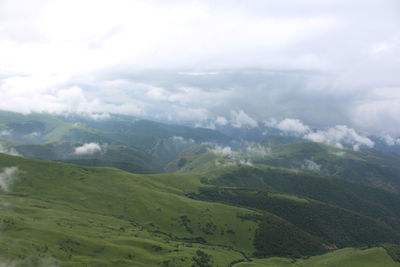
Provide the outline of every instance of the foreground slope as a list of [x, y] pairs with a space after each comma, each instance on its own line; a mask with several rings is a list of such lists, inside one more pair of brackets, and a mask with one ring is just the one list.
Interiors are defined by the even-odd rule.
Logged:
[[[348, 237], [335, 240], [311, 230], [301, 223], [302, 213], [294, 217], [276, 210], [253, 205], [251, 188], [242, 187], [242, 192], [235, 186], [213, 185], [213, 181], [221, 183], [227, 179], [220, 173], [210, 177], [210, 181], [196, 174], [171, 174], [141, 175], [110, 168], [91, 168], [62, 163], [36, 160], [0, 154], [0, 210], [0, 227], [1, 231], [0, 248], [0, 259], [2, 263], [20, 266], [53, 264], [65, 266], [193, 266], [227, 266], [265, 256], [301, 257], [321, 254], [344, 246], [378, 246], [384, 242], [397, 243], [398, 233], [394, 224], [382, 223], [366, 215], [309, 198], [304, 198], [291, 194], [264, 192], [259, 196], [267, 204], [277, 203], [284, 208], [294, 205], [305, 212], [327, 211], [326, 219], [337, 211], [351, 221], [338, 221], [344, 224], [343, 235]], [[239, 196], [238, 200], [248, 201], [244, 203], [218, 198], [227, 194]], [[396, 211], [387, 207], [386, 211], [393, 219], [397, 218]], [[354, 221], [362, 230], [353, 235]], [[365, 235], [360, 239], [357, 233]]]
[[[37, 263], [42, 260], [53, 259], [67, 265], [100, 263], [124, 265], [141, 264], [141, 266], [158, 264], [164, 261], [190, 261], [195, 255], [196, 250], [201, 249], [212, 255], [217, 266], [224, 266], [231, 261], [243, 258], [243, 254], [250, 254], [254, 252], [252, 239], [257, 226], [256, 222], [240, 220], [236, 214], [256, 214], [255, 212], [222, 204], [202, 202], [188, 199], [184, 195], [186, 191], [194, 191], [198, 185], [197, 177], [176, 175], [142, 176], [106, 168], [87, 168], [59, 163], [32, 160], [16, 157], [1, 155], [1, 167], [18, 168], [13, 185], [7, 188], [11, 191], [1, 193], [1, 220], [2, 238], [0, 242], [0, 253], [3, 257], [3, 261], [14, 261], [18, 263], [32, 262]], [[181, 184], [184, 179], [186, 186], [174, 188], [173, 184]], [[180, 266], [177, 262], [170, 266]]]

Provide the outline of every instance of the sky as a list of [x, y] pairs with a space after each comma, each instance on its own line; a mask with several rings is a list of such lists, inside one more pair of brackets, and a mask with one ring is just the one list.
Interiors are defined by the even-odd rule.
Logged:
[[288, 121], [297, 121], [306, 127], [341, 129], [347, 133], [353, 128], [360, 132], [395, 137], [400, 135], [400, 0], [295, 0], [268, 1], [262, 0], [142, 0], [0, 0], [0, 109], [22, 112], [79, 113], [102, 119], [113, 113], [165, 120], [192, 122], [198, 126], [211, 127], [230, 124], [235, 127], [256, 127], [262, 124], [278, 126]]

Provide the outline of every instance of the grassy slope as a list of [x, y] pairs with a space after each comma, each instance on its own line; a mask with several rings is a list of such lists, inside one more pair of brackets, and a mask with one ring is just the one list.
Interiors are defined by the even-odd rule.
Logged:
[[325, 174], [334, 175], [343, 179], [384, 189], [389, 191], [400, 192], [400, 170], [398, 166], [400, 159], [399, 157], [388, 153], [382, 153], [370, 150], [363, 150], [356, 152], [350, 149], [340, 149], [322, 144], [310, 142], [300, 142], [298, 143], [278, 145], [272, 146], [271, 154], [263, 158], [255, 160], [256, 163], [261, 163], [284, 167], [300, 169], [305, 160], [312, 160], [320, 165], [321, 172]]
[[15, 141], [34, 143], [45, 143], [65, 141], [70, 142], [91, 142], [108, 143], [110, 144], [114, 142], [113, 140], [97, 130], [81, 124], [63, 121], [52, 115], [48, 114], [34, 113], [25, 115], [18, 113], [4, 111], [0, 111], [0, 130], [11, 130], [11, 135], [2, 137]]
[[[272, 145], [263, 144], [259, 144], [260, 147], [268, 148], [270, 152], [263, 154], [248, 154], [245, 149], [241, 150], [232, 157], [211, 152], [209, 146], [201, 145], [190, 148], [181, 154], [177, 160], [169, 165], [171, 171], [203, 173], [212, 170], [241, 165], [246, 165], [246, 161], [255, 164], [259, 164], [299, 170], [316, 172], [321, 175], [328, 175], [338, 177], [345, 180], [378, 188], [393, 192], [400, 192], [400, 171], [399, 167], [400, 157], [395, 155], [369, 150], [362, 150], [358, 152], [348, 149], [340, 149], [330, 146], [322, 144], [310, 142], [300, 142], [296, 143]], [[315, 163], [319, 170], [307, 170], [307, 160]]]
[[153, 159], [151, 156], [133, 147], [121, 146], [103, 146], [101, 151], [92, 154], [80, 155], [76, 155], [74, 152], [76, 147], [82, 146], [82, 143], [73, 143], [65, 142], [63, 143], [37, 144], [13, 144], [5, 145], [6, 148], [11, 147], [25, 157], [48, 160], [62, 161], [85, 166], [99, 166], [114, 167], [128, 171], [138, 173], [151, 173], [160, 172], [161, 168]]
[[237, 187], [261, 190], [299, 196], [309, 198], [332, 205], [385, 221], [392, 226], [399, 230], [400, 228], [400, 195], [365, 186], [347, 182], [340, 179], [328, 177], [322, 177], [302, 172], [296, 172], [278, 168], [260, 166], [258, 167], [247, 167], [224, 169], [218, 170], [208, 175], [204, 174], [203, 179], [209, 183], [220, 186]]
[[[66, 117], [35, 113], [26, 115], [4, 111], [0, 111], [0, 131], [5, 130], [11, 133], [0, 137], [8, 140], [33, 144], [44, 144], [60, 142], [96, 142], [102, 144], [136, 147], [152, 156], [153, 160], [159, 165], [163, 167], [170, 162], [174, 160], [184, 150], [193, 145], [193, 141], [200, 142], [208, 141], [228, 143], [231, 139], [217, 131], [208, 129], [199, 128], [195, 128], [179, 125], [173, 125], [152, 121], [129, 118], [118, 117], [102, 120], [95, 120], [82, 117]], [[115, 165], [115, 167], [120, 167], [123, 165]]]
[[[89, 168], [66, 164], [28, 159], [0, 154], [0, 173], [4, 167], [18, 166], [19, 172], [10, 192], [0, 193], [0, 227], [1, 231], [0, 248], [0, 263], [13, 263], [23, 265], [42, 265], [46, 262], [60, 262], [66, 266], [81, 266], [86, 264], [94, 266], [155, 266], [164, 262], [170, 266], [190, 266], [195, 252], [200, 249], [213, 257], [213, 266], [226, 266], [230, 263], [240, 260], [245, 260], [243, 254], [250, 255], [255, 252], [254, 237], [259, 228], [259, 220], [243, 219], [243, 216], [260, 216], [259, 212], [223, 204], [199, 201], [187, 198], [186, 194], [196, 192], [202, 187], [210, 187], [200, 183], [200, 177], [193, 174], [175, 174], [139, 175], [108, 168]], [[274, 232], [263, 231], [267, 243], [285, 241], [279, 233], [296, 233], [301, 248], [302, 240], [318, 245], [318, 241], [283, 219], [269, 215], [268, 220], [270, 225], [263, 223], [266, 228], [279, 230]], [[305, 203], [305, 199], [279, 194], [273, 194], [276, 198]]]
[[384, 267], [400, 267], [400, 262], [394, 262], [383, 248], [373, 248], [364, 250], [349, 248], [339, 250], [319, 256], [314, 256], [307, 259], [294, 260], [283, 258], [274, 258], [255, 260], [249, 263], [240, 263], [233, 266], [237, 267], [313, 267], [319, 267], [323, 266], [330, 267]]
[[[1, 155], [0, 167], [18, 166], [20, 172], [11, 192], [0, 194], [1, 203], [2, 237], [0, 241], [1, 254], [11, 260], [21, 261], [27, 254], [32, 261], [43, 256], [59, 259], [73, 265], [80, 263], [93, 261], [106, 262], [117, 262], [128, 265], [136, 262], [154, 264], [163, 260], [172, 260], [176, 257], [190, 259], [196, 249], [201, 247], [223, 266], [234, 260], [243, 258], [242, 254], [223, 247], [232, 247], [247, 254], [254, 252], [252, 238], [257, 226], [256, 222], [240, 220], [237, 214], [256, 214], [251, 211], [216, 203], [201, 202], [189, 199], [184, 196], [185, 192], [195, 190], [199, 184], [198, 177], [187, 175], [155, 175], [143, 176], [132, 174], [109, 168], [85, 168], [66, 164], [32, 160], [16, 157]], [[198, 243], [201, 239], [207, 241], [209, 246]], [[184, 182], [185, 186], [173, 187]], [[194, 248], [187, 247], [194, 242]], [[180, 266], [177, 262], [171, 266]], [[230, 229], [235, 234], [228, 234]], [[160, 253], [157, 246], [162, 248]]]

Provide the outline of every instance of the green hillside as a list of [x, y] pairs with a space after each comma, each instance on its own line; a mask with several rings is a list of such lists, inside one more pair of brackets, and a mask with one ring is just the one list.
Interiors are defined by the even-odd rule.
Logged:
[[54, 115], [34, 113], [25, 115], [23, 114], [4, 111], [0, 111], [0, 130], [6, 131], [8, 134], [1, 136], [2, 138], [20, 142], [41, 144], [55, 142], [86, 142], [113, 143], [113, 139], [96, 130], [85, 125], [74, 122], [67, 122], [62, 120]]
[[400, 266], [400, 262], [394, 262], [388, 255], [383, 248], [378, 248], [366, 249], [362, 250], [349, 248], [335, 251], [324, 255], [311, 257], [307, 259], [292, 260], [283, 258], [274, 258], [258, 260], [248, 263], [240, 263], [235, 265], [235, 267], [318, 267], [322, 266], [333, 267], [366, 267], [396, 267]]
[[[226, 201], [215, 202], [217, 199], [197, 200], [186, 197], [218, 189], [214, 186], [202, 184], [200, 176], [193, 174], [172, 174], [138, 175], [111, 168], [92, 168], [47, 161], [42, 161], [0, 154], [0, 169], [2, 180], [0, 198], [1, 219], [0, 259], [5, 263], [19, 266], [48, 264], [55, 263], [64, 266], [90, 265], [121, 266], [190, 266], [197, 262], [209, 262], [214, 266], [227, 266], [231, 264], [250, 260], [257, 256], [285, 256], [296, 257], [320, 254], [331, 249], [323, 236], [319, 236], [292, 218], [286, 217], [275, 210], [269, 210], [254, 206]], [[374, 242], [396, 242], [396, 232], [392, 229], [378, 228], [373, 225], [374, 220], [366, 219], [372, 223], [364, 223], [375, 235], [366, 235], [366, 239], [376, 236], [381, 236], [369, 244], [367, 239], [353, 245], [378, 244]], [[289, 195], [273, 195], [273, 198], [293, 204], [315, 202]], [[382, 236], [388, 230], [392, 236]], [[317, 210], [311, 207], [310, 212]], [[229, 195], [235, 193], [228, 190]], [[346, 210], [345, 214], [353, 214]]]
[[97, 121], [80, 118], [80, 122], [106, 134], [108, 136], [126, 145], [137, 147], [151, 155], [164, 166], [170, 162], [176, 159], [181, 152], [191, 147], [195, 143], [205, 142], [224, 143], [230, 142], [231, 138], [217, 131], [203, 128], [196, 128], [180, 125], [168, 124], [154, 121], [138, 119], [133, 119], [129, 117], [118, 116], [109, 120]]
[[[336, 176], [346, 180], [355, 182], [380, 188], [394, 192], [400, 192], [400, 169], [398, 164], [400, 159], [397, 155], [391, 154], [385, 154], [377, 151], [367, 150], [355, 151], [351, 149], [340, 149], [317, 143], [308, 142], [304, 143], [296, 143], [271, 146], [271, 154], [262, 158], [253, 159], [254, 163], [273, 165], [288, 168], [292, 168], [309, 171], [316, 172], [323, 174]], [[307, 161], [315, 163], [318, 168], [314, 170], [311, 166], [307, 166]]]
[[[151, 161], [157, 164], [157, 168], [162, 168], [172, 161], [176, 159], [181, 152], [200, 142], [207, 142], [228, 143], [232, 139], [215, 130], [200, 128], [194, 128], [186, 126], [169, 124], [146, 120], [141, 120], [131, 117], [113, 115], [109, 119], [96, 120], [80, 116], [56, 116], [48, 114], [31, 113], [27, 115], [5, 111], [0, 111], [0, 138], [9, 141], [32, 145], [33, 144], [70, 143], [93, 143], [105, 144], [113, 146], [123, 146], [142, 151], [152, 157]], [[44, 149], [40, 153], [36, 153], [24, 150], [28, 156], [45, 159], [53, 159], [54, 155], [46, 156], [50, 153]], [[110, 166], [119, 167], [126, 166], [126, 161], [125, 164], [107, 164], [102, 166]], [[86, 164], [94, 165], [101, 164], [98, 158], [96, 160]], [[102, 159], [102, 161], [115, 162], [120, 162], [116, 159]], [[130, 167], [128, 169], [137, 169], [138, 165], [136, 168]], [[79, 161], [73, 161], [75, 164]], [[60, 158], [60, 154], [56, 157]]]
[[[310, 142], [299, 142], [288, 144], [274, 144], [274, 145], [262, 143], [245, 144], [235, 148], [227, 147], [229, 153], [220, 153], [214, 146], [206, 145], [201, 145], [192, 147], [181, 153], [177, 159], [169, 165], [169, 170], [181, 172], [191, 172], [202, 173], [217, 169], [229, 168], [246, 165], [263, 165], [279, 167], [312, 173], [325, 176], [334, 176], [345, 180], [378, 188], [393, 192], [400, 192], [400, 166], [399, 168], [400, 156], [368, 150], [355, 151], [351, 149], [341, 149], [322, 144]], [[224, 147], [219, 147], [219, 149], [224, 149]]]
[[348, 182], [334, 177], [314, 175], [306, 172], [297, 172], [285, 169], [263, 166], [261, 165], [257, 167], [239, 167], [219, 170], [208, 174], [203, 174], [202, 179], [204, 183], [227, 187], [234, 187], [244, 189], [249, 189], [281, 193], [307, 198], [322, 202], [376, 218], [380, 218], [399, 230], [400, 202], [400, 195], [382, 190], [366, 186]]
[[88, 151], [91, 153], [76, 153], [76, 149], [84, 145], [85, 144], [67, 142], [59, 143], [37, 144], [30, 144], [11, 142], [0, 140], [0, 145], [7, 150], [13, 151], [25, 157], [48, 160], [67, 162], [85, 166], [101, 166], [118, 168], [126, 171], [138, 173], [152, 173], [161, 172], [162, 168], [159, 162], [146, 153], [134, 147], [109, 145], [105, 144], [98, 144], [98, 150], [94, 151]]
[[249, 266], [380, 266], [398, 266], [400, 259], [400, 184], [398, 156], [371, 150], [340, 149], [311, 142], [283, 142], [265, 138], [268, 143], [247, 142], [234, 140], [214, 130], [172, 125], [116, 115], [104, 120], [36, 114], [25, 115], [0, 111], [0, 266]]
[[[11, 190], [0, 194], [1, 202], [2, 238], [0, 242], [0, 253], [6, 259], [18, 262], [35, 261], [50, 258], [73, 266], [79, 263], [96, 263], [126, 265], [137, 263], [153, 265], [166, 260], [190, 260], [198, 249], [204, 250], [223, 266], [229, 262], [243, 257], [242, 253], [251, 255], [254, 249], [251, 241], [258, 224], [251, 221], [242, 221], [236, 214], [256, 214], [252, 211], [215, 203], [207, 203], [188, 199], [184, 195], [187, 190], [194, 191], [199, 186], [197, 177], [176, 175], [142, 176], [106, 168], [86, 168], [60, 163], [30, 160], [24, 158], [1, 155], [1, 167], [18, 166], [18, 172]], [[180, 184], [184, 179], [185, 187], [174, 187], [169, 184]], [[171, 266], [186, 266], [183, 262], [182, 265], [171, 264]]]

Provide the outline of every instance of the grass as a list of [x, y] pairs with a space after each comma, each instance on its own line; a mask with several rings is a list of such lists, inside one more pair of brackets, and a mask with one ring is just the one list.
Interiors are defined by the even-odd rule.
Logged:
[[256, 214], [256, 212], [223, 204], [198, 201], [184, 197], [187, 192], [195, 190], [200, 183], [199, 178], [193, 175], [137, 175], [110, 168], [89, 168], [66, 164], [0, 155], [0, 167], [18, 166], [20, 171], [10, 192], [0, 193], [2, 239], [0, 239], [0, 255], [3, 255], [3, 262], [16, 262], [24, 265], [31, 261], [34, 265], [45, 258], [61, 261], [66, 266], [75, 266], [81, 264], [97, 265], [111, 264], [119, 266], [137, 264], [153, 266], [167, 260], [171, 266], [187, 266], [198, 248], [213, 256], [216, 266], [225, 266], [230, 262], [244, 257], [241, 252], [250, 255], [254, 252], [253, 239], [258, 223], [251, 221], [242, 221], [237, 214]]
[[[86, 264], [108, 266], [114, 265], [121, 266], [131, 266], [137, 264], [141, 266], [154, 266], [163, 261], [168, 260], [181, 262], [182, 260], [189, 262], [196, 249], [201, 249], [212, 255], [219, 266], [224, 266], [227, 260], [242, 257], [240, 253], [217, 246], [210, 245], [190, 244], [184, 242], [171, 240], [166, 242], [164, 238], [145, 229], [140, 225], [110, 216], [104, 216], [91, 213], [66, 209], [64, 206], [50, 205], [45, 202], [28, 200], [13, 202], [11, 198], [6, 199], [1, 201], [8, 201], [8, 207], [2, 208], [3, 232], [0, 247], [3, 257], [3, 262], [34, 263], [44, 258], [54, 259], [61, 262], [63, 266], [78, 266]], [[11, 227], [5, 227], [3, 221], [7, 218], [13, 222]], [[170, 266], [187, 266], [184, 264], [174, 264]]]
[[311, 257], [307, 259], [294, 260], [285, 258], [280, 258], [258, 259], [251, 262], [246, 262], [233, 265], [236, 267], [288, 267], [363, 267], [400, 267], [400, 263], [393, 261], [383, 248], [373, 248], [364, 250], [351, 248], [346, 248], [322, 255]]
[[[215, 186], [201, 184], [201, 175], [188, 173], [174, 174], [169, 173], [140, 175], [106, 167], [85, 167], [62, 163], [30, 159], [0, 154], [0, 173], [4, 167], [17, 166], [19, 171], [9, 192], [0, 192], [0, 264], [13, 264], [17, 266], [39, 266], [47, 264], [58, 264], [62, 266], [191, 266], [198, 249], [211, 256], [212, 266], [227, 266], [231, 263], [248, 260], [256, 251], [255, 245], [256, 235], [260, 230], [260, 225], [268, 230], [268, 221], [259, 221], [263, 213], [247, 208], [243, 208], [221, 203], [201, 201], [188, 198], [187, 194], [199, 192], [201, 188], [211, 188]], [[347, 261], [360, 261], [371, 256], [363, 251], [351, 253], [340, 250], [326, 255], [336, 255], [338, 264]], [[281, 222], [276, 224], [279, 230], [266, 233], [273, 238], [288, 230], [298, 231], [281, 218], [270, 218], [269, 222]], [[307, 199], [286, 194], [272, 193], [272, 199], [308, 204]], [[234, 265], [237, 266], [263, 266], [273, 261], [290, 264], [291, 259], [274, 258], [270, 259], [257, 259], [250, 263], [260, 265]], [[380, 263], [386, 263], [381, 248], [374, 255], [380, 259]], [[310, 257], [318, 264], [325, 258]], [[298, 243], [303, 245], [306, 239], [299, 235]], [[299, 260], [295, 262], [307, 264], [307, 260]]]

